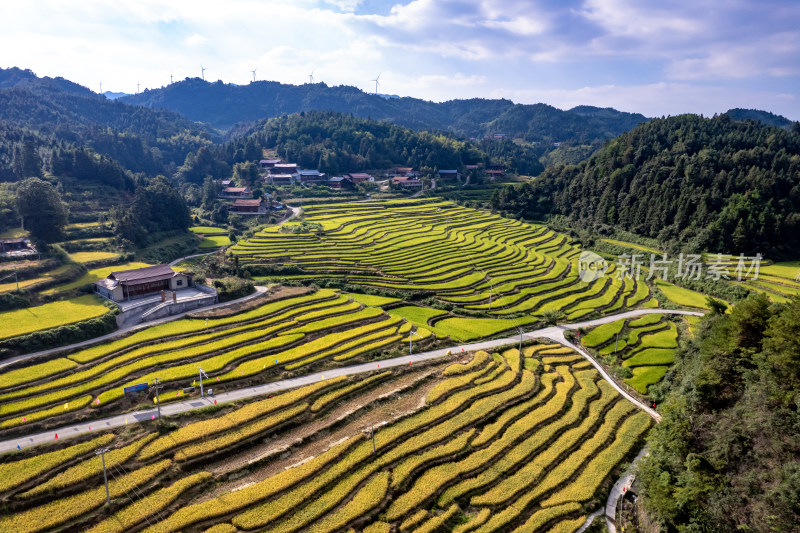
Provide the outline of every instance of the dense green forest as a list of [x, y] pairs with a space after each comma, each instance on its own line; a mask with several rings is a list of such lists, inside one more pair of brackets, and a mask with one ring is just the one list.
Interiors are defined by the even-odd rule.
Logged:
[[478, 99], [454, 100], [438, 103], [409, 97], [393, 98], [367, 93], [350, 86], [329, 87], [323, 83], [292, 85], [269, 81], [260, 81], [241, 86], [188, 78], [168, 86], [121, 98], [122, 102], [153, 108], [170, 109], [194, 120], [205, 122], [218, 129], [227, 129], [238, 123], [315, 110], [340, 112], [392, 123], [416, 130], [441, 131], [465, 137], [474, 137], [503, 133], [510, 137], [551, 144], [555, 142], [576, 142], [612, 138], [648, 119], [644, 115], [586, 106], [566, 111], [544, 104], [522, 105], [503, 99]]
[[191, 225], [190, 212], [184, 199], [173, 186], [169, 180], [161, 175], [142, 183], [136, 188], [133, 200], [128, 206], [118, 206], [111, 209], [110, 217], [115, 235], [121, 239], [128, 249], [132, 244], [141, 246], [145, 244], [153, 233], [175, 230], [184, 231]]
[[185, 181], [201, 183], [206, 175], [218, 176], [229, 171], [227, 167], [235, 164], [260, 159], [261, 148], [274, 149], [283, 160], [294, 162], [304, 168], [315, 168], [330, 174], [353, 172], [368, 169], [388, 168], [393, 165], [409, 166], [433, 172], [437, 169], [455, 168], [461, 169], [468, 164], [504, 163], [512, 170], [525, 174], [535, 174], [544, 169], [538, 161], [540, 153], [535, 147], [518, 145], [508, 140], [476, 143], [459, 140], [447, 135], [413, 131], [390, 123], [358, 118], [351, 115], [333, 112], [311, 111], [261, 121], [235, 139], [213, 149], [201, 150], [194, 156], [187, 158], [186, 164], [178, 171]]
[[[170, 171], [183, 162], [187, 154], [211, 143], [216, 139], [215, 134], [207, 128], [171, 111], [149, 109], [110, 101], [83, 87], [61, 79], [39, 78], [29, 71], [13, 68], [0, 71], [0, 134], [5, 142], [10, 135], [5, 130], [15, 128], [29, 135], [36, 134], [38, 147], [43, 150], [58, 147], [62, 149], [83, 148], [114, 159], [128, 170], [153, 175]], [[9, 180], [16, 176], [9, 173], [7, 159], [0, 152], [0, 179]], [[12, 150], [14, 145], [2, 142], [4, 152]]]
[[678, 243], [693, 250], [754, 254], [758, 252], [773, 257], [795, 257], [800, 243], [800, 124], [796, 123], [789, 129], [767, 126], [750, 120], [736, 121], [724, 114], [710, 119], [690, 114], [650, 121], [613, 140], [589, 159], [576, 165], [550, 167], [531, 184], [497, 191], [493, 199], [493, 208], [538, 220], [552, 214], [567, 215], [572, 225], [590, 227], [601, 232], [619, 228], [657, 239], [666, 245]]
[[696, 532], [743, 531], [773, 532], [796, 531], [800, 520], [800, 346], [800, 297], [784, 305], [773, 304], [763, 295], [754, 295], [739, 303], [730, 314], [716, 314], [705, 318], [697, 336], [677, 352], [677, 365], [670, 374], [674, 387], [667, 401], [659, 406], [664, 419], [653, 430], [649, 439], [650, 454], [638, 469], [646, 508], [660, 523], [664, 532], [679, 531]]

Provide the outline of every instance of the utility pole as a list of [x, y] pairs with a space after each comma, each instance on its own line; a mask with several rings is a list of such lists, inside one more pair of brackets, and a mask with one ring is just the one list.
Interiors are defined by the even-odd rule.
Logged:
[[100, 455], [101, 457], [103, 469], [105, 486], [106, 494], [107, 504], [110, 504], [110, 498], [108, 485], [108, 481], [106, 467], [104, 458], [104, 454], [110, 450], [108, 448], [104, 448], [96, 451], [96, 455]]
[[415, 335], [418, 337], [422, 338], [421, 335], [417, 334], [415, 331], [410, 331], [409, 334], [409, 355], [413, 354], [412, 353], [412, 343], [413, 335]]
[[614, 352], [616, 356], [618, 344], [618, 339], [619, 333], [616, 334], [615, 346], [615, 350]]
[[157, 408], [159, 424], [161, 419], [161, 414], [159, 396], [160, 392], [164, 386], [159, 383], [158, 378], [154, 378], [154, 384], [150, 386], [150, 390], [153, 390], [155, 393], [155, 397]]
[[374, 428], [374, 424], [371, 424], [371, 435], [373, 451], [373, 455], [376, 451], [375, 443]]
[[[16, 284], [16, 290], [19, 291], [19, 285], [18, 278], [16, 270], [13, 274]], [[9, 275], [3, 278], [0, 278], [0, 281], [7, 279], [11, 277], [11, 275]]]
[[491, 312], [492, 300], [493, 285], [493, 281], [489, 277], [490, 284], [489, 303], [489, 312]]
[[522, 357], [522, 350], [523, 336], [523, 332], [522, 328], [518, 328], [519, 334], [520, 332], [519, 351], [520, 357]]
[[208, 378], [207, 374], [200, 368], [198, 366], [199, 374], [199, 378], [201, 394], [201, 398], [205, 397], [204, 396], [203, 385], [203, 377], [204, 375], [207, 379]]

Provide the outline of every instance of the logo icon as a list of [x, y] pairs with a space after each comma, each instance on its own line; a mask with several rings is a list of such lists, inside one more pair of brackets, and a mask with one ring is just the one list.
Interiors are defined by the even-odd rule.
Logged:
[[589, 251], [583, 251], [579, 257], [578, 266], [580, 279], [585, 283], [589, 283], [594, 281], [605, 274], [609, 267], [608, 262], [596, 253]]

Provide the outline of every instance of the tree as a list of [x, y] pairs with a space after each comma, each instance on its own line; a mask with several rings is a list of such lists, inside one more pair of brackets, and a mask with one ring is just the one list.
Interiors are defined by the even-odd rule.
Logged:
[[14, 169], [15, 173], [19, 179], [30, 177], [42, 177], [41, 161], [36, 144], [33, 139], [26, 138], [20, 147], [15, 147], [14, 154]]
[[726, 303], [722, 301], [709, 296], [706, 301], [713, 314], [721, 315], [725, 314], [728, 307]]
[[137, 187], [132, 205], [126, 207], [118, 206], [111, 211], [115, 235], [139, 245], [143, 245], [152, 233], [174, 230], [186, 230], [191, 224], [191, 216], [185, 201], [178, 192], [164, 176], [157, 176], [145, 186]]
[[217, 198], [217, 189], [215, 184], [211, 176], [206, 176], [203, 185], [202, 202], [202, 206], [206, 209], [211, 209], [213, 206]]
[[235, 163], [233, 171], [233, 179], [241, 186], [252, 188], [259, 182], [259, 169], [257, 165], [251, 161], [241, 163]]
[[27, 178], [21, 182], [17, 188], [16, 195], [17, 209], [25, 227], [33, 237], [47, 243], [58, 242], [64, 238], [63, 229], [67, 222], [67, 210], [55, 188], [49, 183], [38, 178]]
[[556, 325], [560, 319], [564, 316], [562, 312], [558, 310], [549, 310], [542, 313], [542, 318], [545, 323], [550, 326]]

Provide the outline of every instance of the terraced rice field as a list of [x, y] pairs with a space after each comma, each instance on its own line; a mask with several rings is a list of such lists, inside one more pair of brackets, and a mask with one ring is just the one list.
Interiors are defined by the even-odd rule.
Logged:
[[215, 227], [211, 226], [193, 226], [188, 229], [193, 233], [205, 235], [227, 235], [228, 231], [224, 228]]
[[[74, 420], [76, 410], [91, 415], [98, 411], [117, 410], [128, 405], [123, 399], [123, 387], [159, 379], [166, 387], [161, 397], [162, 402], [183, 398], [183, 388], [194, 385], [198, 375], [198, 367], [202, 368], [215, 386], [238, 381], [273, 381], [282, 371], [303, 369], [316, 362], [343, 363], [357, 357], [385, 350], [406, 341], [410, 325], [378, 308], [366, 306], [325, 288], [312, 294], [281, 299], [233, 316], [206, 320], [189, 318], [151, 327], [113, 341], [80, 350], [55, 359], [0, 374], [0, 430], [16, 428], [60, 417]], [[41, 327], [38, 319], [31, 327]]]
[[707, 297], [702, 293], [681, 287], [675, 285], [662, 280], [655, 280], [655, 284], [669, 301], [679, 306], [684, 307], [696, 308], [709, 310], [710, 309], [706, 301]]
[[750, 280], [743, 283], [748, 289], [766, 294], [772, 300], [779, 303], [787, 303], [792, 295], [800, 294], [800, 262], [796, 261], [771, 264], [760, 268], [759, 276], [757, 280]]
[[226, 235], [205, 235], [201, 241], [198, 246], [201, 249], [211, 249], [229, 245], [231, 244], [230, 238]]
[[[390, 531], [575, 531], [584, 521], [604, 487], [609, 487], [615, 467], [635, 453], [652, 421], [619, 395], [593, 368], [583, 368], [583, 358], [558, 346], [536, 345], [519, 352], [514, 349], [492, 354], [480, 352], [405, 388], [404, 394], [419, 394], [423, 405], [407, 407], [404, 415], [374, 427], [374, 438], [358, 429], [360, 417], [368, 417], [374, 406], [373, 395], [411, 369], [399, 369], [351, 379], [336, 378], [222, 411], [205, 419], [178, 420], [178, 427], [163, 435], [148, 428], [99, 434], [47, 450], [0, 458], [0, 496], [6, 503], [0, 514], [0, 530], [30, 533], [48, 530], [102, 532], [141, 529], [149, 533], [187, 531], [273, 531], [277, 532]], [[354, 410], [355, 422], [342, 428], [336, 441], [325, 440], [325, 433], [311, 432], [311, 441], [280, 456], [278, 443], [298, 437], [306, 423], [319, 427], [335, 427], [334, 411], [343, 401]], [[107, 446], [106, 464], [112, 474], [109, 485], [112, 507], [105, 513], [101, 463], [93, 450]], [[248, 459], [262, 447], [263, 435], [272, 435], [277, 447], [257, 464]]]
[[13, 277], [7, 277], [12, 281], [6, 281], [0, 284], [0, 293], [15, 291], [18, 289], [22, 291], [32, 291], [46, 284], [55, 282], [56, 279], [69, 273], [70, 270], [73, 269], [74, 265], [65, 264], [43, 273], [39, 276], [34, 278], [15, 281]]
[[23, 309], [0, 312], [0, 323], [2, 327], [0, 331], [0, 341], [42, 330], [53, 328], [97, 317], [109, 312], [109, 308], [103, 306], [100, 299], [92, 294], [68, 300], [59, 301]]
[[664, 376], [674, 361], [674, 352], [677, 347], [678, 331], [676, 324], [667, 320], [662, 314], [649, 314], [633, 319], [623, 319], [593, 328], [581, 339], [581, 343], [588, 348], [595, 350], [599, 355], [620, 360], [623, 367], [632, 369], [632, 376], [624, 380], [640, 394], [647, 394], [649, 386], [659, 382]]
[[112, 260], [120, 256], [115, 252], [93, 251], [84, 251], [82, 252], [76, 252], [69, 254], [70, 259], [78, 263], [90, 263], [102, 261]]
[[547, 311], [560, 310], [570, 321], [595, 313], [607, 313], [644, 304], [652, 297], [646, 284], [624, 276], [612, 266], [606, 276], [589, 283], [581, 282], [578, 276], [577, 259], [581, 251], [565, 236], [541, 226], [498, 217], [484, 211], [468, 209], [435, 199], [374, 203], [332, 204], [309, 207], [304, 210], [306, 222], [319, 223], [323, 230], [297, 234], [280, 227], [267, 228], [248, 241], [230, 247], [243, 264], [253, 263], [294, 269], [303, 273], [276, 277], [307, 280], [330, 280], [388, 291], [400, 291], [434, 296], [443, 304], [453, 305], [458, 310], [499, 318], [540, 317]]

